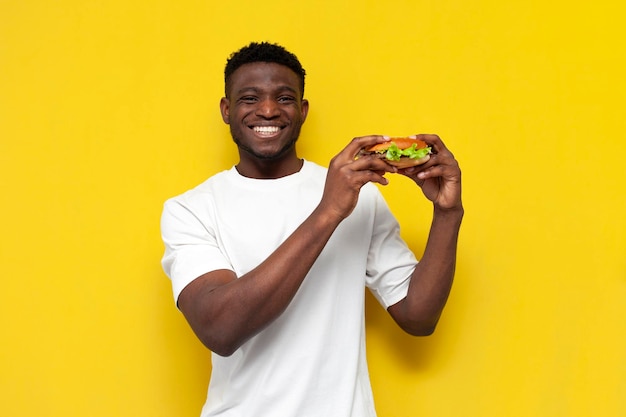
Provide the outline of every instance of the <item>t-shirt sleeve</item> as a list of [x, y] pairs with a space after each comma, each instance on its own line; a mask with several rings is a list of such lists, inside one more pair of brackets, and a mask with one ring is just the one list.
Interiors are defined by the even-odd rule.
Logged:
[[210, 271], [221, 269], [234, 269], [219, 246], [209, 205], [206, 212], [200, 214], [182, 199], [178, 199], [171, 199], [165, 202], [161, 218], [161, 232], [165, 250], [161, 263], [164, 271], [171, 281], [174, 299], [176, 303], [182, 290], [193, 280]]
[[400, 227], [380, 192], [375, 192], [375, 217], [371, 242], [368, 254], [366, 277], [367, 285], [375, 297], [383, 307], [387, 308], [403, 299], [407, 294], [411, 275], [418, 262], [414, 255], [400, 235]]

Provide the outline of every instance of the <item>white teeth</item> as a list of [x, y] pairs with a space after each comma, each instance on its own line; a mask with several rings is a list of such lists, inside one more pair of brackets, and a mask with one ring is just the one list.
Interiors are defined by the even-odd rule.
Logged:
[[275, 126], [256, 126], [253, 128], [255, 132], [262, 134], [272, 134], [277, 133], [280, 129], [279, 127]]

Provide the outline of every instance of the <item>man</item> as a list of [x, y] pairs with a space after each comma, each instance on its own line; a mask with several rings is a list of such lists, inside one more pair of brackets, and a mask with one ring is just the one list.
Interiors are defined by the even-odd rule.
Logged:
[[[463, 215], [459, 166], [437, 135], [418, 135], [434, 149], [431, 159], [422, 166], [400, 170], [375, 157], [356, 157], [360, 150], [390, 139], [376, 135], [355, 138], [331, 161], [328, 170], [298, 157], [295, 146], [310, 105], [304, 98], [305, 72], [297, 58], [278, 44], [252, 43], [230, 56], [225, 69], [225, 96], [220, 103], [221, 114], [238, 148], [240, 161], [232, 169], [216, 174], [197, 187], [166, 202], [162, 218], [162, 233], [166, 248], [162, 266], [171, 279], [176, 303], [200, 340], [212, 351], [212, 377], [202, 416], [275, 417], [375, 417], [375, 412], [365, 357], [364, 290], [367, 286], [398, 324], [411, 335], [432, 334], [449, 294], [455, 267], [457, 237]], [[386, 173], [398, 173], [413, 179], [434, 206], [434, 216], [425, 252], [419, 264], [399, 235], [399, 227], [374, 183], [387, 184]]]

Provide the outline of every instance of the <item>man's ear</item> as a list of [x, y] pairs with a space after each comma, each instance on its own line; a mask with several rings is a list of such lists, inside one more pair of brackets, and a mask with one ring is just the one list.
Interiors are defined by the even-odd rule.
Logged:
[[229, 100], [227, 97], [223, 97], [220, 101], [220, 109], [222, 117], [224, 123], [229, 124], [229, 118], [230, 108], [229, 110], [230, 104]]
[[307, 99], [303, 99], [301, 105], [302, 116], [303, 122], [305, 121], [308, 113], [309, 107], [309, 103]]

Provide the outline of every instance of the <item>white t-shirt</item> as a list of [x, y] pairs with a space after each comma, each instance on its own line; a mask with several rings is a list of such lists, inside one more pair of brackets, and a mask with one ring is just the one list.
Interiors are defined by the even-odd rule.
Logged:
[[[364, 291], [366, 285], [385, 308], [401, 300], [407, 293], [409, 278], [417, 262], [399, 235], [399, 227], [379, 191], [373, 184], [366, 184], [361, 190], [358, 203], [352, 214], [341, 223], [312, 267], [294, 298], [283, 314], [229, 357], [212, 354], [212, 372], [207, 399], [201, 417], [374, 417], [375, 413], [365, 354]], [[171, 278], [175, 301], [185, 286], [202, 274], [217, 269], [231, 269], [240, 277], [260, 264], [306, 219], [319, 203], [324, 189], [326, 169], [306, 160], [300, 172], [275, 180], [262, 180], [243, 177], [234, 168], [217, 174], [195, 188], [165, 203], [161, 227], [166, 250], [162, 262], [166, 274]]]

